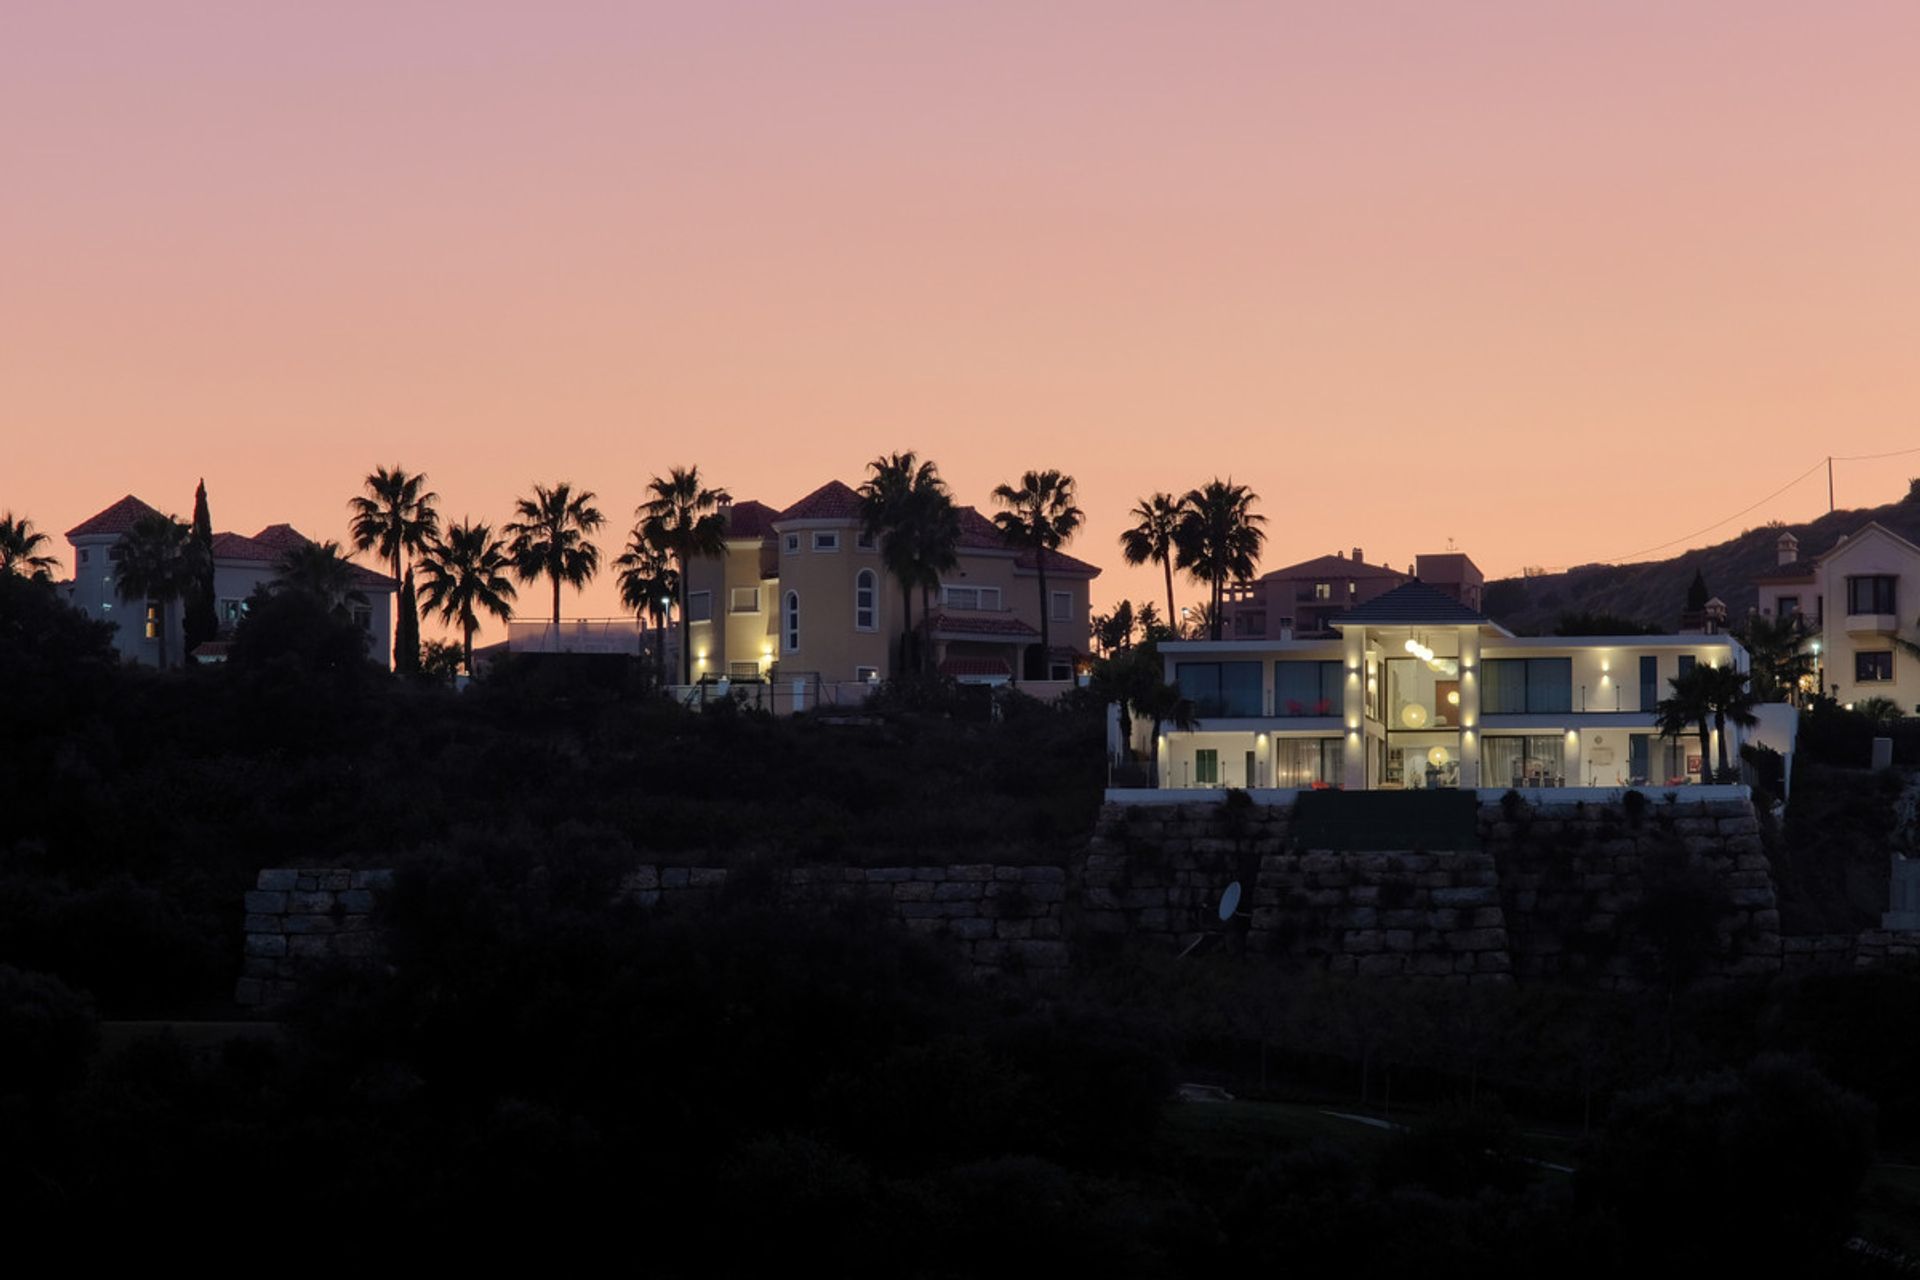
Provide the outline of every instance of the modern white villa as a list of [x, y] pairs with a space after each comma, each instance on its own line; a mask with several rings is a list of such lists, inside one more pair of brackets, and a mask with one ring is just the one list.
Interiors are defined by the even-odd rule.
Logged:
[[[1668, 681], [1696, 663], [1747, 669], [1747, 652], [1725, 634], [1521, 638], [1438, 587], [1413, 579], [1330, 620], [1336, 638], [1187, 640], [1161, 644], [1166, 679], [1181, 688], [1195, 713], [1191, 729], [1165, 726], [1155, 747], [1160, 788], [1343, 789], [1676, 787], [1703, 782], [1718, 762], [1717, 736], [1704, 760], [1697, 732], [1676, 740], [1659, 736], [1655, 704], [1671, 692]], [[1752, 736], [1791, 748], [1787, 707], [1752, 731], [1729, 726], [1728, 759]]]

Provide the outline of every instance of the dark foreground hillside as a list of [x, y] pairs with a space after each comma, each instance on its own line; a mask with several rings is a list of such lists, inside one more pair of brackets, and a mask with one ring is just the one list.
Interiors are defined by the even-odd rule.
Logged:
[[[1221, 949], [1185, 958], [1115, 939], [1075, 945], [1073, 967], [1040, 985], [972, 981], [947, 950], [853, 907], [781, 910], [754, 868], [812, 859], [1052, 861], [1085, 839], [1100, 792], [1098, 717], [1017, 704], [1002, 724], [970, 725], [923, 697], [858, 725], [682, 713], [598, 669], [525, 668], [463, 696], [406, 686], [314, 650], [166, 677], [115, 668], [67, 612], [0, 580], [0, 985], [0, 1203], [47, 1238], [180, 1239], [258, 1259], [426, 1241], [442, 1255], [538, 1246], [546, 1260], [599, 1259], [607, 1237], [642, 1274], [758, 1276], [804, 1268], [851, 1276], [1339, 1274], [1900, 1274], [1882, 1251], [1920, 1253], [1911, 1153], [1920, 1147], [1920, 973], [1904, 970], [1622, 995], [1570, 987], [1450, 988], [1329, 980]], [[383, 911], [391, 966], [315, 975], [280, 1024], [224, 1024], [239, 952], [239, 894], [258, 867], [318, 862], [397, 867]], [[742, 870], [711, 903], [667, 910], [614, 899], [626, 868], [661, 851], [692, 852]], [[1840, 921], [1862, 908], [1820, 865], [1800, 868]]]

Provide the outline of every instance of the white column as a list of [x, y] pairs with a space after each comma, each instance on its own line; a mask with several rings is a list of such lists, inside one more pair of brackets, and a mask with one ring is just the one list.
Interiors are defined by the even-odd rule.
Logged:
[[1568, 730], [1564, 736], [1564, 768], [1565, 786], [1582, 786], [1586, 784], [1583, 773], [1581, 737], [1577, 730]]
[[1343, 634], [1344, 671], [1343, 676], [1343, 713], [1342, 724], [1344, 735], [1343, 784], [1347, 789], [1362, 790], [1368, 786], [1366, 765], [1364, 661], [1366, 636], [1364, 627], [1347, 627]]
[[1462, 788], [1472, 788], [1480, 786], [1480, 687], [1481, 677], [1480, 638], [1477, 626], [1464, 626], [1459, 629], [1460, 693], [1460, 722], [1462, 729], [1460, 747], [1460, 784]]

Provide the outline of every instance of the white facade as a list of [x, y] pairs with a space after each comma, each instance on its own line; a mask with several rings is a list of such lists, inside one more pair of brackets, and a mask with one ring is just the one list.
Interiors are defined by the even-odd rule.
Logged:
[[[1479, 622], [1341, 624], [1338, 640], [1163, 642], [1165, 679], [1182, 687], [1199, 717], [1189, 731], [1164, 727], [1156, 752], [1162, 788], [1228, 787], [1291, 789], [1329, 785], [1351, 789], [1677, 786], [1698, 783], [1718, 764], [1720, 742], [1712, 735], [1704, 762], [1697, 731], [1677, 740], [1659, 737], [1655, 704], [1671, 692], [1670, 680], [1694, 663], [1747, 669], [1747, 654], [1730, 636], [1516, 637], [1484, 619]], [[1728, 762], [1736, 766], [1743, 733], [1729, 726]]]
[[1920, 656], [1902, 649], [1895, 639], [1919, 640], [1913, 620], [1920, 615], [1920, 546], [1873, 522], [1813, 560], [1797, 560], [1791, 534], [1781, 536], [1781, 567], [1757, 582], [1759, 613], [1770, 618], [1798, 614], [1810, 622], [1809, 646], [1818, 645], [1816, 679], [1821, 691], [1847, 705], [1873, 697], [1891, 698], [1905, 715], [1920, 712]]

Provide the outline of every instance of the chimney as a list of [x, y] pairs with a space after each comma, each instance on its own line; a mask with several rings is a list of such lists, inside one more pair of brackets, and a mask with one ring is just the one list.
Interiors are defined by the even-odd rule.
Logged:
[[1340, 558], [1344, 559], [1344, 552], [1337, 551], [1333, 554], [1335, 554], [1336, 558]]
[[1777, 541], [1778, 565], [1794, 564], [1797, 560], [1798, 539], [1789, 531], [1783, 531]]
[[1364, 559], [1361, 547], [1353, 547], [1351, 555], [1352, 560], [1356, 562], [1363, 562]]

